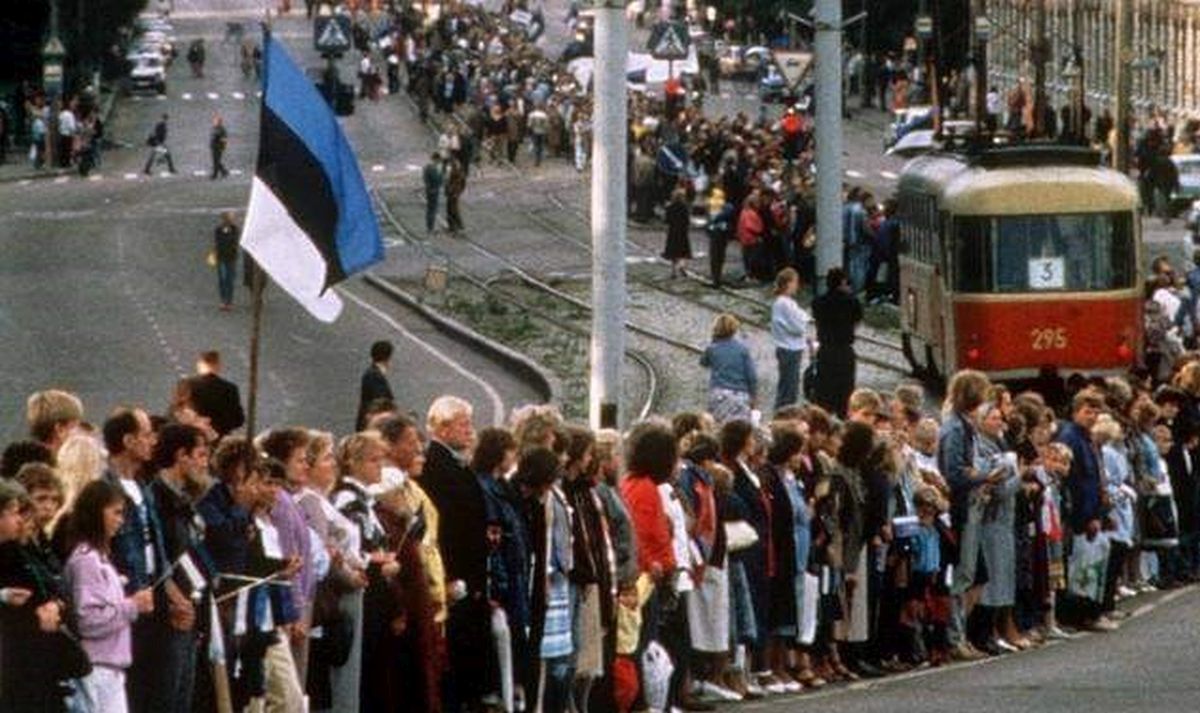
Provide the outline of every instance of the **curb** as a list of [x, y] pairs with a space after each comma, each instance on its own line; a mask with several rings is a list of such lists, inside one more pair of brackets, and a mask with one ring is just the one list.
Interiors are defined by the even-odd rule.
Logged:
[[486, 353], [493, 359], [512, 369], [538, 392], [547, 403], [560, 404], [563, 391], [561, 382], [546, 369], [528, 357], [423, 304], [418, 298], [371, 272], [362, 275], [365, 282], [414, 311], [440, 331], [451, 338]]
[[[77, 175], [78, 169], [47, 168], [41, 170], [31, 169], [27, 172], [10, 176], [0, 177], [0, 184], [11, 183], [23, 181], [36, 181], [52, 179], [64, 176]], [[111, 128], [111, 118], [116, 108], [119, 88], [115, 87], [105, 96], [101, 91], [100, 110], [102, 120], [106, 129]], [[106, 133], [105, 141], [106, 143], [112, 139]], [[23, 156], [22, 162], [27, 162]]]

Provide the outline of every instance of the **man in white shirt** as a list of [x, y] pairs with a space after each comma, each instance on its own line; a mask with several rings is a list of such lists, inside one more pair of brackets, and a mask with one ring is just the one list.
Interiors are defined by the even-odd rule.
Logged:
[[72, 164], [75, 138], [79, 129], [74, 110], [76, 106], [75, 100], [71, 100], [70, 104], [64, 105], [58, 116], [58, 162], [60, 167], [69, 168]]

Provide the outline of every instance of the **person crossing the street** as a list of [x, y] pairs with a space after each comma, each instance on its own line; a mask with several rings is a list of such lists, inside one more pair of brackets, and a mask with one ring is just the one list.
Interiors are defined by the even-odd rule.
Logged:
[[223, 163], [223, 156], [228, 144], [228, 133], [220, 113], [214, 113], [213, 124], [210, 136], [210, 148], [212, 161], [211, 180], [215, 180], [220, 177], [229, 177], [229, 171]]
[[152, 168], [160, 162], [165, 161], [171, 174], [175, 175], [176, 171], [171, 153], [166, 143], [168, 132], [167, 122], [168, 114], [164, 113], [156, 124], [147, 140], [147, 145], [152, 149], [144, 167], [144, 174], [150, 175]]

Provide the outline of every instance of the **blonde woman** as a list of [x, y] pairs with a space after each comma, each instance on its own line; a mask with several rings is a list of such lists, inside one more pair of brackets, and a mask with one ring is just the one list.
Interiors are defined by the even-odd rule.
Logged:
[[716, 318], [712, 327], [712, 341], [701, 357], [700, 364], [710, 370], [708, 403], [708, 410], [719, 424], [734, 420], [752, 421], [751, 412], [757, 404], [757, 376], [753, 359], [746, 345], [736, 337], [741, 324], [733, 314], [723, 313]]
[[63, 487], [63, 506], [49, 525], [50, 532], [54, 530], [59, 520], [70, 511], [77, 496], [87, 484], [99, 478], [103, 471], [106, 455], [103, 448], [94, 436], [86, 433], [73, 433], [63, 444], [58, 453], [56, 472]]

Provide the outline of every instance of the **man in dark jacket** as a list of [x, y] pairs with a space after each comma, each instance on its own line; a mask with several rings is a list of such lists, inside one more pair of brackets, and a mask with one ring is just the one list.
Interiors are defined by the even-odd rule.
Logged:
[[245, 415], [241, 404], [239, 391], [236, 385], [220, 376], [221, 358], [218, 351], [207, 351], [202, 353], [197, 364], [197, 374], [189, 380], [193, 408], [199, 415], [209, 418], [213, 429], [222, 437], [245, 424]]
[[208, 471], [209, 450], [203, 432], [194, 426], [168, 423], [162, 430], [155, 448], [152, 465], [159, 471], [148, 487], [158, 509], [170, 576], [156, 593], [155, 613], [152, 618], [154, 671], [145, 710], [185, 713], [191, 709], [198, 644], [195, 606], [189, 595], [194, 590], [183, 565], [175, 566], [185, 554], [191, 556], [202, 550], [201, 531], [197, 525], [199, 518], [185, 489]]
[[[1064, 519], [1075, 536], [1083, 536], [1091, 540], [1100, 535], [1106, 508], [1102, 493], [1104, 489], [1100, 453], [1091, 436], [1091, 431], [1104, 404], [1102, 394], [1085, 388], [1072, 399], [1071, 420], [1063, 425], [1056, 439], [1072, 450], [1072, 462], [1066, 482], [1066, 502], [1069, 506], [1064, 513]], [[1101, 603], [1079, 599], [1074, 606], [1085, 628], [1102, 631], [1114, 630], [1117, 626], [1104, 616]]]
[[362, 374], [360, 385], [360, 397], [355, 429], [361, 431], [367, 427], [368, 414], [372, 411], [372, 405], [380, 401], [394, 401], [394, 396], [387, 375], [394, 348], [390, 341], [382, 340], [373, 343], [370, 350], [371, 365]]
[[446, 680], [454, 683], [446, 689], [445, 711], [450, 712], [473, 706], [484, 692], [480, 687], [486, 679], [486, 660], [478, 654], [490, 646], [488, 605], [485, 594], [487, 578], [486, 565], [488, 551], [485, 534], [486, 502], [482, 488], [469, 467], [465, 454], [474, 442], [473, 409], [467, 401], [451, 396], [443, 396], [434, 401], [429, 410], [427, 423], [430, 439], [422, 484], [437, 510], [441, 513], [438, 535], [446, 573], [445, 580], [450, 605], [447, 634], [449, 650], [449, 670]]
[[827, 410], [845, 417], [848, 399], [855, 386], [856, 376], [856, 357], [853, 347], [856, 326], [864, 318], [861, 304], [852, 293], [847, 275], [841, 268], [834, 267], [829, 270], [826, 277], [826, 292], [813, 301], [812, 309], [819, 345], [816, 355], [816, 392], [812, 399]]
[[163, 114], [155, 126], [147, 140], [147, 145], [152, 149], [144, 167], [144, 173], [149, 175], [154, 165], [161, 161], [166, 161], [170, 173], [176, 173], [171, 153], [166, 143], [168, 132], [167, 124], [168, 114]]

